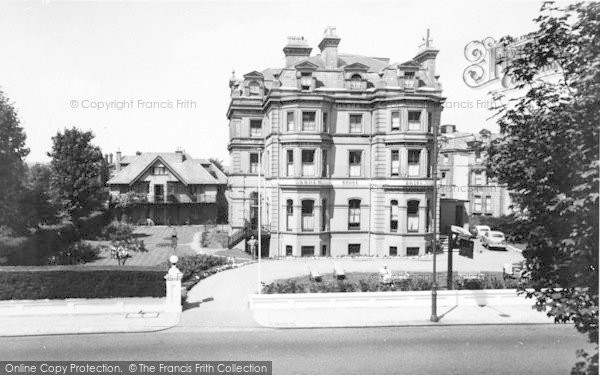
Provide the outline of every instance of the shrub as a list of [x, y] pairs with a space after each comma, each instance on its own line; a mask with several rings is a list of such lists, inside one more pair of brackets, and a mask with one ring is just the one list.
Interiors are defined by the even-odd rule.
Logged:
[[33, 237], [0, 237], [0, 265], [34, 264], [36, 264], [36, 245]]
[[61, 250], [56, 254], [51, 256], [48, 260], [49, 264], [62, 265], [82, 264], [90, 262], [97, 259], [100, 252], [97, 246], [94, 246], [82, 240], [71, 245], [65, 250]]
[[[305, 287], [294, 280], [287, 280], [281, 283], [273, 283], [263, 286], [264, 293], [269, 294], [279, 294], [277, 293], [285, 294], [306, 293]], [[317, 292], [315, 288], [312, 292]], [[316, 283], [310, 286], [312, 288]]]
[[145, 246], [144, 241], [136, 238], [129, 238], [124, 240], [113, 240], [111, 243], [114, 248], [123, 247], [129, 252], [144, 252], [148, 251]]
[[109, 216], [108, 212], [104, 211], [96, 211], [85, 217], [78, 219], [77, 224], [78, 229], [80, 234], [82, 238], [87, 239], [94, 239], [102, 235], [104, 229], [109, 223]]
[[134, 226], [124, 221], [112, 221], [102, 229], [102, 237], [107, 240], [116, 241], [120, 241], [129, 239], [133, 237]]
[[[184, 282], [196, 276], [200, 277], [203, 272], [215, 267], [227, 264], [227, 259], [228, 258], [203, 254], [181, 257], [176, 265], [183, 274], [182, 279]], [[167, 263], [169, 267], [171, 265]]]
[[156, 269], [142, 270], [136, 269], [132, 270], [124, 269], [91, 269], [87, 267], [76, 269], [64, 269], [58, 268], [50, 269], [46, 267], [36, 270], [13, 270], [0, 273], [0, 300], [21, 299], [54, 299], [77, 298], [108, 298], [131, 297], [164, 297], [166, 293], [164, 279], [165, 271]]

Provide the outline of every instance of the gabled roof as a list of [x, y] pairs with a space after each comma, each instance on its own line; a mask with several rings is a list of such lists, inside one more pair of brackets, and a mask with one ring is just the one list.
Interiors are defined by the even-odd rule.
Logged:
[[405, 62], [397, 65], [400, 67], [405, 68], [420, 68], [420, 66], [417, 62], [413, 60], [410, 60]]
[[227, 184], [227, 177], [220, 170], [209, 161], [202, 159], [192, 159], [188, 154], [182, 153], [144, 153], [130, 158], [136, 158], [106, 183], [110, 185], [131, 185], [137, 181], [151, 168], [158, 163], [163, 164], [178, 180], [186, 185], [194, 185], [199, 184], [204, 185]]
[[306, 60], [295, 65], [295, 68], [299, 70], [315, 70], [320, 67], [318, 65]]
[[345, 66], [343, 69], [346, 71], [367, 71], [369, 67], [369, 66], [366, 65], [359, 62], [356, 62]]
[[246, 79], [251, 78], [256, 78], [263, 79], [263, 74], [259, 72], [255, 71], [252, 71], [242, 76]]

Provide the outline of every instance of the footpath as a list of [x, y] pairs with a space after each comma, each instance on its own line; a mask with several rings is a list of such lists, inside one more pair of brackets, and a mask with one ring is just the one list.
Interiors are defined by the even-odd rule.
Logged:
[[181, 312], [166, 308], [166, 300], [162, 298], [117, 298], [113, 299], [69, 299], [65, 300], [5, 301], [0, 301], [0, 336], [57, 335], [70, 334], [145, 332], [163, 330], [175, 326], [179, 321]]

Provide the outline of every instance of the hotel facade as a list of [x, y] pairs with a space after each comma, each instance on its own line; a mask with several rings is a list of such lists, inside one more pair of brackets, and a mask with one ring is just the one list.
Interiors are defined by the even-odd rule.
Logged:
[[[392, 63], [386, 58], [338, 53], [340, 40], [334, 28], [328, 27], [318, 46], [321, 54], [311, 56], [312, 49], [303, 37], [290, 37], [283, 50], [286, 62], [285, 67], [251, 72], [239, 79], [232, 75], [230, 80], [231, 98], [227, 113], [230, 133], [229, 220], [234, 232], [257, 227], [258, 209], [262, 209], [263, 256], [334, 256], [355, 255], [378, 256], [420, 256], [429, 251], [432, 229], [434, 181], [432, 177], [433, 131], [440, 123], [441, 106], [444, 100], [435, 67], [437, 51], [426, 43], [412, 60], [402, 63]], [[261, 202], [257, 190], [260, 168]]]

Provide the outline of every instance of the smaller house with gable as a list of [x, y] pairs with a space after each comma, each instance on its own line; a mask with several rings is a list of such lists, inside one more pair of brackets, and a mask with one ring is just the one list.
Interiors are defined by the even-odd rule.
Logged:
[[188, 154], [182, 151], [174, 152], [157, 152], [137, 153], [133, 156], [123, 156], [117, 151], [115, 161], [111, 166], [112, 176], [107, 183], [111, 197], [111, 206], [115, 215], [119, 218], [126, 214], [128, 221], [138, 224], [153, 223], [157, 225], [175, 225], [217, 223], [222, 215], [219, 214], [219, 201], [224, 202], [227, 177], [216, 165], [205, 159], [194, 159]]

